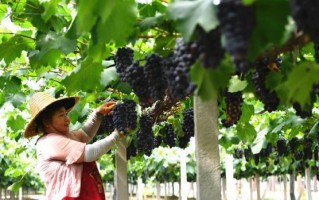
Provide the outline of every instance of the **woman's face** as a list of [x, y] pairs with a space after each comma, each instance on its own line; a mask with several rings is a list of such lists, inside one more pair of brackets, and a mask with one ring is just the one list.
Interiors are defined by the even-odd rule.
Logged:
[[45, 126], [47, 133], [55, 133], [66, 134], [69, 132], [69, 128], [70, 122], [69, 118], [67, 114], [68, 114], [65, 108], [63, 107], [62, 107], [54, 111], [52, 116], [51, 121], [46, 123]]

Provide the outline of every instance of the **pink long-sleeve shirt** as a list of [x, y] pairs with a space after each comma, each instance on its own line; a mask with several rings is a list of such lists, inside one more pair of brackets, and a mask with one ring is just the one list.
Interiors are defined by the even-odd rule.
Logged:
[[81, 178], [83, 167], [82, 163], [75, 163], [80, 157], [84, 151], [86, 143], [80, 142], [72, 132], [66, 135], [62, 135], [54, 133], [47, 134], [38, 139], [37, 146], [37, 169], [46, 187], [46, 199], [51, 200], [60, 200], [64, 197], [78, 197], [80, 193], [81, 185]]

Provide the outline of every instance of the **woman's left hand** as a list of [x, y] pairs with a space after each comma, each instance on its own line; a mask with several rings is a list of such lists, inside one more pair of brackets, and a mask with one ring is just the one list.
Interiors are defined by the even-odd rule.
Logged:
[[108, 101], [110, 102], [107, 102], [99, 106], [96, 110], [97, 112], [103, 115], [107, 115], [110, 114], [112, 109], [116, 103], [117, 102], [112, 101]]

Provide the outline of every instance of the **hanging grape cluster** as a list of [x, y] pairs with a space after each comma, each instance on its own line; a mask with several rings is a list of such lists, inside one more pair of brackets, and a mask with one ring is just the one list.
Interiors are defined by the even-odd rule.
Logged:
[[226, 50], [230, 53], [234, 62], [236, 70], [240, 72], [245, 72], [249, 69], [250, 65], [247, 61], [247, 58], [249, 46], [249, 42], [254, 28], [256, 23], [255, 9], [255, 5], [243, 5], [242, 0], [222, 0], [218, 6], [218, 11], [217, 15], [220, 22], [221, 30], [225, 38], [225, 46]]
[[162, 66], [163, 64], [163, 58], [154, 53], [152, 54], [151, 54], [146, 57], [146, 61], [144, 67], [145, 80], [148, 81], [148, 86], [150, 87], [149, 92], [150, 90], [150, 96], [155, 100], [163, 100], [165, 96], [165, 94], [167, 87], [167, 83], [166, 78], [164, 75], [164, 70]]
[[190, 72], [190, 68], [194, 63], [198, 57], [197, 52], [197, 44], [192, 42], [188, 43], [184, 43], [182, 39], [177, 39], [175, 49], [174, 54], [170, 56], [164, 61], [165, 69], [165, 73], [167, 77], [168, 91], [168, 95], [172, 100], [178, 101], [184, 98], [188, 95], [192, 94], [196, 87], [191, 81], [189, 73]]
[[186, 148], [190, 140], [190, 138], [194, 136], [194, 112], [193, 108], [187, 108], [183, 113], [183, 120], [181, 126], [182, 124], [182, 130], [183, 128], [184, 135], [178, 138], [178, 144], [180, 148]]
[[199, 59], [201, 62], [203, 67], [208, 68], [215, 69], [223, 58], [225, 54], [225, 50], [222, 46], [221, 41], [221, 32], [219, 27], [215, 29], [214, 29], [207, 33], [201, 28], [198, 28], [197, 32], [198, 34], [198, 38], [196, 42], [198, 47], [198, 55]]
[[136, 103], [132, 100], [126, 99], [122, 101], [124, 102], [122, 103], [117, 103], [113, 108], [113, 113], [112, 117], [114, 125], [114, 129], [115, 127], [118, 131], [123, 133], [127, 135], [128, 131], [133, 130], [136, 128], [137, 124], [137, 118]]
[[110, 133], [113, 132], [114, 128], [113, 118], [112, 115], [108, 115], [104, 116], [99, 127], [98, 132], [97, 130], [97, 135], [102, 135], [106, 133], [106, 132]]
[[283, 137], [279, 137], [279, 139], [278, 139], [276, 144], [278, 153], [279, 156], [283, 156], [287, 154], [288, 153], [287, 148], [287, 140]]
[[140, 128], [138, 132], [137, 133], [137, 147], [138, 153], [143, 153], [148, 156], [150, 156], [154, 147], [153, 145], [154, 143], [154, 138], [152, 128], [153, 124], [153, 120], [151, 116], [146, 114], [143, 114], [140, 118], [139, 125], [140, 123]]
[[241, 111], [241, 107], [243, 100], [242, 93], [241, 91], [232, 93], [227, 91], [224, 94], [226, 105], [226, 119], [222, 119], [222, 125], [225, 127], [229, 127], [237, 123], [239, 120], [242, 112]]
[[319, 44], [319, 26], [314, 25], [314, 22], [318, 22], [319, 18], [318, 13], [319, 8], [319, 4], [318, 1], [314, 0], [302, 0], [304, 1], [298, 0], [292, 0], [290, 1], [291, 7], [291, 13], [293, 18], [297, 25], [297, 27], [309, 35], [310, 39], [314, 41], [314, 43]]
[[257, 98], [262, 102], [263, 102], [265, 110], [269, 112], [275, 111], [277, 108], [280, 102], [278, 97], [275, 91], [272, 91], [266, 87], [266, 78], [270, 70], [275, 70], [279, 68], [280, 66], [280, 62], [279, 60], [273, 61], [270, 60], [266, 58], [261, 60], [256, 61], [256, 72], [253, 73], [252, 79], [255, 89], [255, 93]]
[[176, 145], [176, 139], [173, 126], [170, 124], [167, 126], [166, 133], [163, 137], [163, 141], [164, 145], [167, 145], [169, 147], [175, 147]]
[[128, 66], [129, 66], [133, 63], [133, 59], [134, 53], [133, 49], [129, 48], [119, 48], [116, 53], [114, 57], [114, 60], [116, 68], [117, 73], [120, 75], [120, 79], [123, 81], [126, 81], [125, 77], [125, 73], [124, 73]]
[[131, 157], [135, 157], [137, 154], [137, 149], [135, 144], [135, 140], [132, 140], [128, 146], [126, 150], [126, 153], [127, 159], [128, 161]]

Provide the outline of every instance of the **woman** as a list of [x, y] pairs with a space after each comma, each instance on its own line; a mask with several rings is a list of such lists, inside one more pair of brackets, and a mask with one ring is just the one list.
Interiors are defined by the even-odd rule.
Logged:
[[92, 144], [87, 144], [95, 135], [101, 123], [103, 116], [110, 114], [115, 102], [107, 102], [98, 107], [89, 117], [82, 128], [76, 131], [70, 131], [69, 127], [70, 123], [68, 113], [78, 101], [79, 97], [66, 97], [57, 99], [43, 92], [33, 94], [29, 103], [32, 118], [25, 128], [24, 137], [27, 138], [43, 133], [37, 142], [37, 166], [41, 179], [44, 181], [46, 189], [46, 199], [53, 200], [69, 200], [74, 199], [89, 200], [100, 200], [105, 199], [103, 186], [100, 175], [95, 162], [99, 157], [108, 152], [120, 137], [119, 133], [116, 130], [108, 136]]

